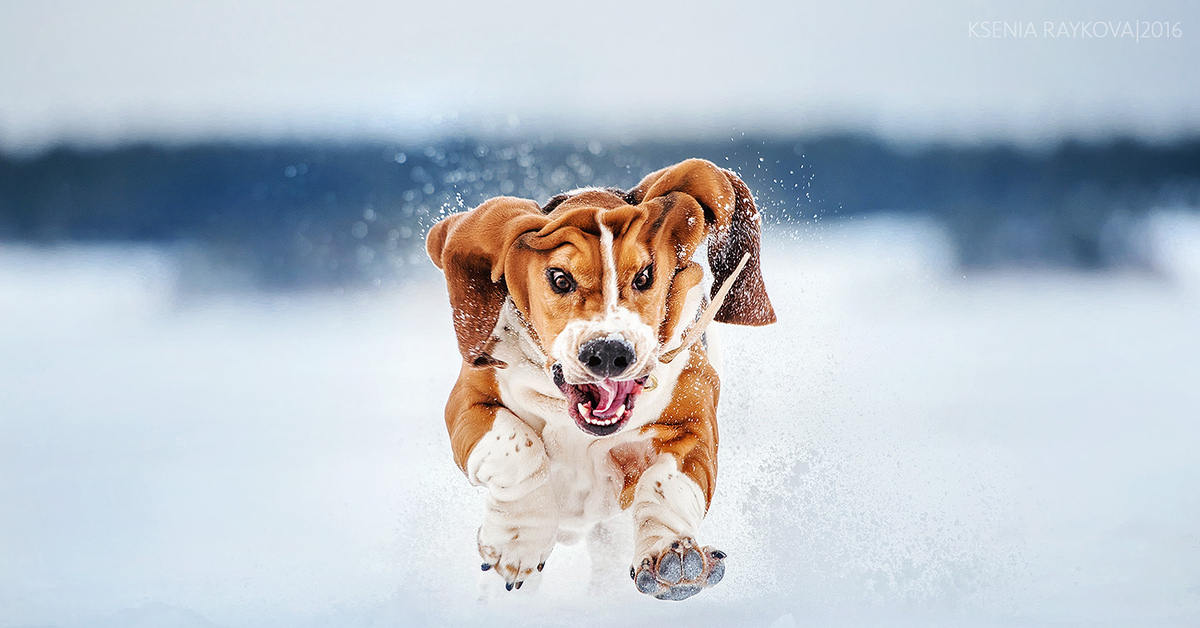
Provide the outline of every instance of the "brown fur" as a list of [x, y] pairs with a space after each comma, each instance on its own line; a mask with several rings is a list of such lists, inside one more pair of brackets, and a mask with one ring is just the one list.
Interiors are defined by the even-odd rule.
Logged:
[[633, 202], [640, 203], [653, 198], [676, 192], [688, 194], [703, 206], [709, 227], [708, 261], [714, 277], [712, 295], [733, 271], [745, 252], [751, 252], [751, 258], [714, 319], [719, 322], [744, 325], [765, 325], [776, 321], [775, 313], [766, 292], [761, 274], [759, 255], [761, 231], [761, 219], [749, 190], [739, 177], [731, 171], [719, 168], [706, 160], [692, 159], [648, 175], [630, 193]]
[[465, 473], [470, 454], [481, 439], [491, 428], [495, 420], [497, 411], [502, 407], [494, 369], [474, 368], [464, 361], [458, 379], [452, 391], [445, 410], [445, 419], [455, 462]]
[[486, 346], [508, 292], [504, 277], [508, 251], [519, 236], [541, 228], [548, 220], [533, 201], [509, 197], [497, 197], [486, 202], [470, 212], [451, 216], [434, 225], [427, 236], [427, 250], [434, 264], [444, 271], [453, 312], [453, 320], [461, 354], [468, 363], [477, 366], [496, 365], [486, 353]]
[[651, 434], [654, 448], [660, 455], [673, 455], [679, 463], [681, 471], [694, 480], [704, 493], [706, 509], [712, 499], [717, 471], [718, 436], [716, 414], [720, 390], [719, 378], [701, 348], [694, 348], [688, 363], [676, 385], [671, 402], [657, 421], [643, 428]]
[[[494, 369], [504, 366], [487, 354], [491, 335], [506, 297], [511, 299], [542, 348], [550, 346], [569, 320], [594, 317], [603, 310], [599, 222], [603, 222], [613, 233], [620, 302], [657, 328], [660, 343], [665, 343], [682, 316], [685, 294], [702, 280], [703, 271], [690, 259], [703, 240], [708, 238], [708, 259], [715, 278], [713, 292], [747, 252], [752, 256], [714, 320], [735, 324], [764, 325], [776, 319], [764, 287], [759, 266], [760, 219], [748, 189], [736, 175], [703, 160], [689, 160], [649, 175], [632, 191], [593, 190], [553, 198], [544, 211], [531, 201], [507, 197], [491, 199], [472, 211], [448, 217], [431, 228], [426, 245], [435, 264], [445, 272], [463, 367], [445, 412], [456, 463], [463, 468], [478, 440], [490, 429], [500, 404]], [[621, 502], [625, 507], [650, 454], [672, 455], [711, 501], [716, 473], [718, 379], [701, 348], [696, 346], [675, 387], [673, 399], [658, 420], [642, 429], [650, 433], [653, 452], [614, 450], [613, 461], [627, 474]], [[545, 278], [546, 268], [562, 268], [572, 275], [578, 287], [568, 294], [555, 294]], [[640, 292], [631, 287], [634, 277], [648, 264], [653, 264], [653, 285]]]
[[694, 480], [704, 493], [706, 509], [711, 502], [715, 486], [718, 440], [716, 413], [720, 390], [719, 378], [700, 347], [692, 349], [690, 360], [677, 381], [672, 400], [657, 421], [642, 428], [643, 432], [651, 435], [651, 451], [641, 451], [633, 447], [615, 449], [612, 453], [613, 461], [625, 475], [620, 501], [622, 508], [627, 508], [631, 505], [636, 487], [642, 472], [651, 465], [654, 455], [672, 455], [678, 461], [681, 471]]

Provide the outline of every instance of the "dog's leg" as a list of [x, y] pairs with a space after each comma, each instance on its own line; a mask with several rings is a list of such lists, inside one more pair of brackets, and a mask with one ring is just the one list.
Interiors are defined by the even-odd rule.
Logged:
[[682, 600], [718, 583], [724, 575], [724, 553], [712, 547], [700, 547], [695, 540], [698, 528], [706, 509], [705, 495], [697, 483], [679, 469], [679, 465], [673, 456], [665, 456], [642, 474], [637, 486], [632, 507], [635, 525], [635, 551], [630, 573], [639, 591], [666, 600]]
[[649, 427], [657, 459], [638, 476], [630, 505], [635, 522], [635, 553], [630, 573], [639, 591], [665, 600], [682, 600], [718, 583], [725, 573], [724, 553], [711, 547], [701, 546], [695, 541], [698, 528], [706, 512], [715, 486], [717, 445], [716, 410], [720, 382], [701, 349], [694, 348], [672, 391], [672, 401], [656, 423]]
[[484, 570], [493, 569], [505, 580], [507, 589], [520, 588], [526, 579], [541, 569], [554, 545], [558, 526], [558, 508], [549, 479], [549, 463], [542, 440], [529, 425], [504, 408], [499, 408], [490, 429], [473, 449], [467, 463], [467, 474], [472, 483], [488, 488], [483, 522], [478, 532], [478, 542]]

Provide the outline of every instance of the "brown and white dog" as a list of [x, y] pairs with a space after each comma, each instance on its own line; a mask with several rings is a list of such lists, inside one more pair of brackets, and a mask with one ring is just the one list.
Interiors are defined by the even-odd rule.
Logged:
[[455, 461], [472, 483], [487, 488], [486, 511], [477, 537], [484, 570], [495, 568], [510, 590], [541, 569], [560, 535], [582, 532], [631, 508], [634, 524], [634, 559], [630, 572], [638, 590], [662, 599], [684, 599], [718, 582], [724, 574], [724, 552], [697, 544], [696, 533], [713, 495], [717, 469], [719, 380], [702, 343], [685, 343], [707, 301], [703, 269], [691, 257], [706, 240], [713, 295], [732, 276], [731, 288], [714, 316], [718, 322], [760, 326], [776, 320], [759, 269], [760, 218], [749, 190], [735, 174], [702, 160], [689, 160], [649, 175], [631, 191], [582, 189], [552, 198], [544, 208], [525, 198], [499, 197], [433, 225], [426, 240], [430, 257], [445, 274], [463, 366], [444, 412]]

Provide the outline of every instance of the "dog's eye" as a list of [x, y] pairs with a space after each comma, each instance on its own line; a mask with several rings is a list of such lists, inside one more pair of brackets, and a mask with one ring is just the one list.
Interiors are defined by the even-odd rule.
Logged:
[[559, 294], [565, 294], [575, 290], [576, 284], [570, 274], [563, 270], [558, 268], [551, 268], [546, 271], [547, 279], [552, 289]]
[[649, 265], [642, 269], [635, 277], [632, 284], [634, 288], [640, 291], [644, 291], [650, 288], [653, 283], [653, 269], [652, 265]]

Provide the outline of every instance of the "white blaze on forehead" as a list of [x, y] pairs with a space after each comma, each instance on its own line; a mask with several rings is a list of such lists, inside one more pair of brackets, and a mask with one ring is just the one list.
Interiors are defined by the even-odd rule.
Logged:
[[610, 229], [598, 219], [600, 231], [602, 266], [603, 279], [602, 292], [606, 311], [611, 313], [616, 309], [618, 298], [618, 287], [614, 248], [614, 238]]

